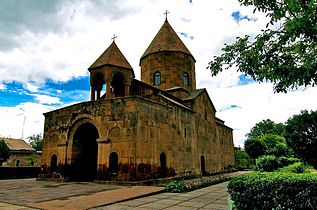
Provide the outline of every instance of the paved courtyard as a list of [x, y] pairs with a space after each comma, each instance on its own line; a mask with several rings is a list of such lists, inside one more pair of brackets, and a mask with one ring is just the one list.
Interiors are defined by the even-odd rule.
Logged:
[[[85, 209], [104, 210], [108, 209], [113, 210], [137, 209], [141, 210], [150, 209], [173, 209], [177, 210], [208, 209], [228, 209], [227, 198], [228, 200], [227, 186], [228, 182], [218, 184], [186, 193], [166, 193], [162, 187], [150, 186], [124, 186], [94, 183], [90, 182], [59, 182], [37, 181], [34, 179], [19, 179], [15, 180], [0, 180], [0, 209], [9, 210], [33, 210], [37, 209], [60, 210], [80, 210]], [[232, 176], [239, 176], [241, 172], [226, 174]]]

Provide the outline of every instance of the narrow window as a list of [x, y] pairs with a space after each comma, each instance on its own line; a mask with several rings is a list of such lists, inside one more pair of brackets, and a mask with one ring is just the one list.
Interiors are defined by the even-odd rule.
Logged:
[[153, 80], [154, 82], [154, 86], [159, 86], [161, 83], [161, 76], [160, 72], [156, 72], [155, 71]]
[[185, 72], [183, 75], [183, 80], [184, 86], [189, 86], [189, 77], [188, 73]]
[[184, 132], [184, 136], [186, 139], [187, 133], [187, 131], [185, 127]]

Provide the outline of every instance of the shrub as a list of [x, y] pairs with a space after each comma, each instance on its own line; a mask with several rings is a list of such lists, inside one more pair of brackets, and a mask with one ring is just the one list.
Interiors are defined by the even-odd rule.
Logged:
[[275, 156], [271, 155], [266, 155], [268, 156], [263, 156], [257, 159], [256, 160], [256, 169], [257, 171], [266, 172], [271, 172], [277, 169], [278, 169], [278, 160]]
[[292, 173], [304, 173], [308, 172], [307, 168], [303, 163], [299, 162], [296, 162], [298, 163], [295, 163], [291, 165], [284, 167], [278, 170], [281, 172]]
[[186, 190], [186, 186], [184, 181], [182, 180], [177, 180], [169, 182], [165, 187], [165, 190], [168, 192], [184, 192]]
[[287, 166], [293, 164], [297, 162], [300, 162], [300, 159], [291, 157], [286, 157], [282, 156], [284, 157], [280, 157], [279, 156], [278, 161], [279, 168], [281, 168], [285, 166]]
[[317, 205], [317, 176], [310, 174], [278, 173], [280, 172], [265, 173], [267, 172], [261, 173], [257, 172], [252, 174], [247, 174], [236, 177], [231, 180], [228, 185], [228, 190], [238, 210], [251, 209], [314, 209]]

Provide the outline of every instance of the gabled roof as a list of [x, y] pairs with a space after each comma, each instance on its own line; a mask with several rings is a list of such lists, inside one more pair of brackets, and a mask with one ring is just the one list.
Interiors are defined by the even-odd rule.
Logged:
[[30, 145], [23, 140], [21, 139], [5, 138], [0, 138], [0, 142], [1, 141], [3, 140], [7, 145], [11, 151], [23, 151], [21, 150], [26, 151], [26, 150], [29, 151], [35, 151], [35, 149]]
[[113, 41], [112, 43], [100, 56], [88, 69], [89, 70], [106, 65], [110, 65], [120, 67], [133, 70], [131, 66], [125, 57], [119, 49], [115, 42]]
[[184, 101], [193, 100], [197, 98], [197, 97], [203, 93], [205, 93], [211, 105], [216, 112], [216, 109], [210, 98], [210, 97], [206, 89], [204, 88], [202, 89], [198, 89], [191, 91], [189, 96], [187, 98], [181, 99]]
[[168, 51], [181, 52], [189, 55], [193, 57], [194, 60], [194, 58], [177, 34], [171, 26], [167, 20], [166, 19], [164, 23], [147, 49], [143, 55], [142, 54], [141, 60], [148, 55], [154, 53], [164, 51]]

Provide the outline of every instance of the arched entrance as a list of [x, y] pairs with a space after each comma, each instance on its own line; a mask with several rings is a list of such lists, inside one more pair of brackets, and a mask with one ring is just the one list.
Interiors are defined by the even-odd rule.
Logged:
[[201, 173], [202, 175], [206, 175], [205, 164], [205, 157], [203, 155], [200, 157], [201, 169]]
[[115, 74], [113, 77], [113, 79], [111, 83], [111, 87], [113, 88], [113, 93], [115, 97], [121, 97], [125, 96], [124, 78], [121, 74]]
[[56, 172], [57, 168], [57, 155], [55, 154], [54, 153], [51, 157], [50, 167], [50, 171], [52, 172]]
[[97, 164], [98, 146], [96, 140], [99, 136], [98, 131], [94, 125], [88, 122], [87, 122], [80, 125], [76, 130], [74, 134], [73, 140], [72, 159], [72, 166], [73, 170], [71, 176], [71, 178], [80, 180], [84, 180], [88, 181], [96, 178], [97, 170]]
[[164, 152], [163, 151], [160, 155], [160, 173], [161, 177], [166, 177], [167, 173], [166, 158], [166, 156]]
[[118, 163], [118, 156], [116, 152], [112, 152], [109, 157], [109, 171], [111, 174], [115, 174], [118, 173], [119, 166]]

